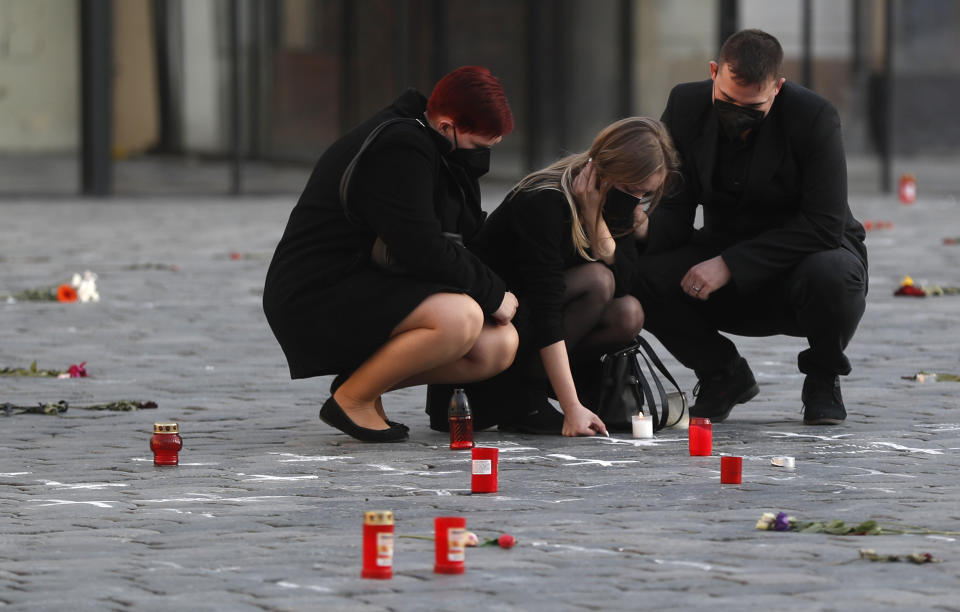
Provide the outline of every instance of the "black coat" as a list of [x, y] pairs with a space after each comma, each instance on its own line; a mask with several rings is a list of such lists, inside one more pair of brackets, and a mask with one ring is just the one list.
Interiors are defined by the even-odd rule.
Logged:
[[[506, 281], [508, 289], [516, 294], [521, 303], [517, 324], [523, 346], [529, 343], [539, 349], [563, 339], [563, 295], [566, 289], [563, 271], [589, 262], [576, 251], [571, 234], [572, 215], [569, 205], [562, 191], [555, 189], [513, 192], [489, 217], [470, 248]], [[614, 265], [610, 266], [616, 281], [615, 296], [622, 296], [630, 289], [637, 262], [637, 254], [631, 226], [636, 199], [611, 191], [618, 198], [608, 197], [604, 212], [611, 230], [618, 237]]]
[[[267, 272], [263, 301], [266, 317], [286, 355], [293, 378], [351, 372], [387, 341], [392, 330], [425, 299], [436, 292], [463, 292], [474, 298], [486, 313], [494, 313], [504, 299], [505, 285], [489, 268], [462, 246], [444, 236], [443, 232], [460, 233], [468, 244], [483, 222], [478, 183], [454, 164], [446, 164], [442, 158], [452, 148], [449, 142], [429, 126], [406, 120], [386, 127], [363, 153], [353, 175], [349, 192], [350, 211], [357, 221], [348, 220], [338, 195], [341, 176], [369, 133], [386, 120], [400, 116], [422, 120], [427, 99], [411, 89], [393, 103], [331, 145], [319, 159], [285, 229]], [[408, 272], [402, 275], [385, 272], [368, 261], [372, 246], [378, 235], [387, 244], [393, 258]]]
[[[721, 129], [711, 100], [712, 80], [677, 85], [671, 92], [662, 120], [668, 127], [682, 161], [682, 182], [652, 214], [645, 253], [662, 252], [689, 242], [715, 246], [729, 268], [736, 285], [745, 291], [780, 275], [811, 253], [843, 247], [856, 254], [867, 265], [863, 226], [853, 218], [847, 200], [846, 165], [838, 113], [831, 103], [812, 91], [788, 82], [784, 83], [764, 121], [758, 129], [746, 186], [738, 203], [731, 206], [713, 192], [713, 173]], [[703, 204], [704, 228], [692, 233], [696, 205]]]

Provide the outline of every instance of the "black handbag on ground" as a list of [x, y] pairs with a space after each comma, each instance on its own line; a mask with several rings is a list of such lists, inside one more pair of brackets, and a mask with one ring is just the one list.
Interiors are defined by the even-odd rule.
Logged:
[[[642, 413], [653, 420], [653, 431], [676, 425], [686, 416], [687, 404], [686, 395], [681, 391], [678, 384], [646, 340], [638, 334], [635, 343], [619, 351], [605, 355], [601, 360], [602, 365], [600, 394], [595, 411], [610, 431], [632, 431], [632, 416]], [[667, 393], [657, 372], [674, 386], [675, 392]]]

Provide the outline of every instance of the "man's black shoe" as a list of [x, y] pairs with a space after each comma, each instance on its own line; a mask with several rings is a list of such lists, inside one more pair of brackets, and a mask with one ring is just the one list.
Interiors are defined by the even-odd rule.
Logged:
[[803, 385], [801, 397], [803, 404], [804, 424], [811, 425], [834, 425], [843, 423], [846, 417], [846, 413], [842, 398], [840, 385], [838, 376], [829, 376], [807, 375]]
[[753, 374], [746, 361], [739, 356], [733, 366], [723, 371], [699, 380], [693, 392], [696, 402], [690, 409], [690, 416], [695, 417], [703, 417], [710, 418], [712, 422], [721, 422], [726, 419], [735, 405], [747, 402], [758, 394], [759, 390]]

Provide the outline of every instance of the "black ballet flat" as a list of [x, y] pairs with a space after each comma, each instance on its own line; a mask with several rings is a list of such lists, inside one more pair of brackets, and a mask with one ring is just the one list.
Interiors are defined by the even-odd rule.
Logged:
[[[330, 388], [331, 397], [335, 392], [345, 381], [348, 376], [342, 374], [338, 374], [331, 383]], [[387, 419], [385, 419], [387, 424], [392, 428], [394, 427], [402, 429], [405, 431], [409, 432], [409, 427], [404, 424]]]
[[393, 426], [385, 430], [378, 430], [362, 427], [355, 424], [342, 409], [332, 396], [326, 400], [319, 413], [320, 419], [327, 424], [359, 440], [367, 442], [399, 442], [407, 440], [409, 436], [407, 430]]

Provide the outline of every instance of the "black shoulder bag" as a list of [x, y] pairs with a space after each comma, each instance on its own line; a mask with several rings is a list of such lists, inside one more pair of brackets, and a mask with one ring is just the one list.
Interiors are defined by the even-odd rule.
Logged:
[[[676, 425], [684, 418], [687, 408], [686, 396], [648, 342], [638, 334], [633, 345], [602, 357], [600, 398], [595, 411], [610, 431], [632, 431], [632, 416], [646, 412], [653, 421], [653, 431]], [[657, 371], [674, 386], [675, 392], [666, 392]]]

